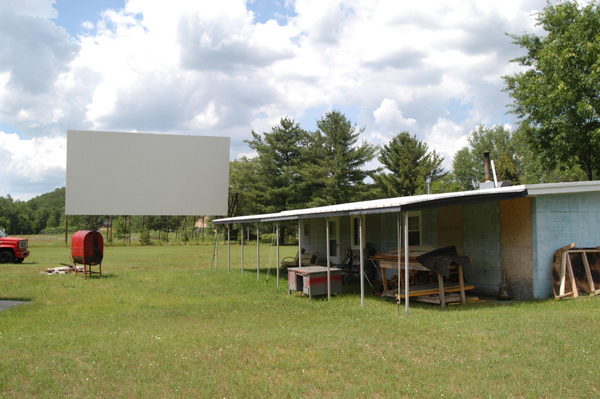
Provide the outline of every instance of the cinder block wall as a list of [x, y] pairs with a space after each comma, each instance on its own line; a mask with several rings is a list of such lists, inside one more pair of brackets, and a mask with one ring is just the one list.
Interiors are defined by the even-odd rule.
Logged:
[[440, 247], [444, 247], [452, 245], [455, 246], [459, 254], [464, 254], [464, 221], [463, 216], [464, 210], [462, 205], [457, 205], [455, 206], [447, 206], [438, 208], [437, 217], [437, 241], [436, 245]]
[[600, 192], [588, 193], [545, 195], [536, 197], [533, 201], [533, 263], [534, 267], [533, 280], [534, 298], [546, 298], [552, 296], [551, 279], [552, 257], [556, 249], [574, 242], [580, 247], [595, 247], [600, 245]]
[[498, 201], [464, 205], [463, 209], [464, 221], [464, 254], [472, 258], [472, 266], [465, 269], [465, 280], [476, 287], [477, 292], [488, 295], [495, 295], [498, 290], [498, 285], [501, 281], [501, 256], [499, 208]]

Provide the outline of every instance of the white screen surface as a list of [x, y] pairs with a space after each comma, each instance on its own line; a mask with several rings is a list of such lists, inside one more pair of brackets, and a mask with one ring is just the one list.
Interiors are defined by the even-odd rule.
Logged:
[[76, 131], [67, 132], [66, 214], [73, 215], [227, 215], [227, 205], [229, 170], [229, 137], [191, 136], [139, 133]]

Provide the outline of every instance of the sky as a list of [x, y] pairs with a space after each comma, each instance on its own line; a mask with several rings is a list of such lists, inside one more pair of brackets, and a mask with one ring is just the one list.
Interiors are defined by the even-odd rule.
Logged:
[[[515, 126], [515, 118], [507, 112], [508, 96], [504, 93], [502, 76], [517, 72], [519, 67], [509, 61], [523, 52], [507, 34], [542, 33], [535, 23], [535, 13], [543, 8], [547, 0], [463, 0], [451, 3], [445, 0], [400, 1], [394, 0], [224, 0], [217, 1], [155, 0], [0, 0], [0, 195], [25, 200], [65, 185], [67, 130], [131, 131], [231, 137], [231, 158], [253, 154], [243, 140], [251, 138], [251, 131], [267, 132], [283, 117], [292, 117], [305, 129], [315, 129], [317, 120], [330, 110], [342, 111], [357, 127], [364, 128], [360, 141], [383, 146], [400, 131], [409, 131], [445, 157], [444, 167], [450, 168], [454, 153], [467, 144], [466, 137], [478, 124]], [[89, 162], [111, 162], [106, 159], [93, 159]]]

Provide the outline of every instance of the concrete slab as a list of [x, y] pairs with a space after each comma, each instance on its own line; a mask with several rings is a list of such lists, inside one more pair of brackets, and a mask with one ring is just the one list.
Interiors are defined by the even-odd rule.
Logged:
[[28, 303], [27, 301], [6, 300], [5, 300], [0, 300], [0, 311], [6, 310], [7, 309], [13, 306], [16, 306]]

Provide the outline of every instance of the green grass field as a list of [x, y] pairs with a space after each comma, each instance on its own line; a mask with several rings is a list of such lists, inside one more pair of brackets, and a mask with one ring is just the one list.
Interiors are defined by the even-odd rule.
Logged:
[[[43, 276], [39, 271], [69, 260], [69, 248], [31, 237], [32, 254], [23, 265], [0, 265], [0, 299], [30, 299], [28, 304], [0, 312], [0, 397], [75, 397], [190, 397], [229, 398], [270, 397], [375, 397], [457, 397], [498, 398], [513, 397], [597, 397], [600, 393], [600, 368], [597, 361], [600, 344], [600, 298], [557, 301], [552, 300], [499, 306], [479, 303], [442, 309], [433, 305], [415, 305], [410, 315], [398, 314], [396, 305], [370, 295], [361, 310], [357, 294], [349, 293], [335, 297], [330, 301], [287, 295], [285, 279], [278, 290], [273, 278], [265, 282], [266, 269], [262, 269], [260, 282], [255, 279], [255, 246], [246, 246], [246, 273], [239, 274], [239, 246], [232, 246], [232, 272], [227, 273], [227, 250], [221, 246], [218, 270], [211, 270], [212, 246], [107, 247], [105, 251], [104, 277], [85, 280], [74, 275]], [[274, 250], [264, 245], [260, 252], [264, 262], [274, 258]], [[294, 255], [296, 247], [283, 247], [284, 255]]]

